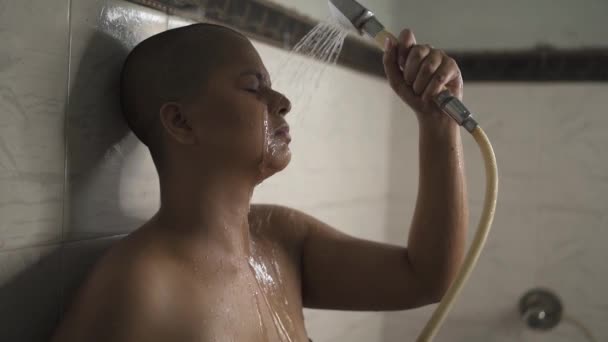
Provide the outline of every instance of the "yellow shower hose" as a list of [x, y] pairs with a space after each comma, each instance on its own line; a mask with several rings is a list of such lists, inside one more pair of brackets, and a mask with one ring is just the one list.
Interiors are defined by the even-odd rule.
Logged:
[[447, 314], [471, 273], [479, 257], [490, 230], [494, 216], [496, 206], [498, 183], [497, 166], [494, 152], [491, 143], [483, 130], [478, 125], [471, 133], [479, 146], [484, 160], [486, 175], [486, 189], [483, 209], [475, 236], [466, 255], [462, 266], [453, 282], [417, 339], [416, 342], [424, 342], [431, 341], [437, 333]]
[[[454, 302], [470, 275], [479, 257], [488, 235], [493, 221], [496, 206], [498, 185], [498, 179], [496, 159], [492, 146], [485, 132], [477, 125], [471, 132], [473, 137], [479, 145], [484, 160], [486, 175], [486, 189], [483, 209], [475, 236], [467, 253], [463, 262], [462, 266], [453, 282], [443, 297], [441, 301], [417, 339], [416, 342], [428, 342], [433, 340]], [[393, 35], [385, 30], [378, 33], [374, 38], [378, 45], [383, 49], [385, 39], [389, 38], [396, 42], [397, 40]]]

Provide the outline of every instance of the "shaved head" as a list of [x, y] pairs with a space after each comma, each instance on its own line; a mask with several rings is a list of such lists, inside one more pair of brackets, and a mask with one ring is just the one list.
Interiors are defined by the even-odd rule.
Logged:
[[172, 101], [179, 102], [187, 101], [198, 94], [204, 89], [211, 74], [230, 54], [229, 47], [237, 40], [249, 41], [242, 34], [223, 26], [208, 24], [195, 24], [162, 32], [143, 41], [132, 50], [124, 64], [121, 76], [121, 104], [124, 117], [135, 135], [150, 149], [153, 159], [157, 163], [162, 147], [162, 127], [159, 117], [159, 109], [164, 103]]

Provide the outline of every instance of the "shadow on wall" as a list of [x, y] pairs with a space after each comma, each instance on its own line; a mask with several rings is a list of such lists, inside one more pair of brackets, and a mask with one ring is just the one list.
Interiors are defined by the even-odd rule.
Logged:
[[[45, 254], [32, 256], [38, 262], [28, 263], [32, 265], [15, 276], [0, 288], [0, 341], [48, 341], [61, 315], [91, 267], [103, 252], [120, 237], [116, 237], [79, 242], [74, 241], [100, 236], [104, 234], [89, 234], [85, 227], [98, 227], [94, 220], [108, 224], [116, 224], [133, 229], [141, 225], [142, 221], [128, 216], [119, 207], [120, 165], [124, 155], [128, 155], [138, 143], [122, 119], [119, 104], [119, 72], [128, 50], [122, 42], [103, 32], [96, 32], [86, 43], [76, 71], [71, 77], [70, 102], [68, 107], [66, 128], [68, 188], [64, 202], [63, 244], [58, 247], [50, 247]], [[103, 188], [103, 196], [95, 197], [95, 190]], [[109, 154], [121, 156], [110, 158]]]
[[121, 167], [124, 161], [124, 156], [128, 156], [139, 143], [127, 126], [122, 116], [119, 97], [119, 81], [122, 65], [129, 51], [124, 43], [105, 33], [96, 31], [85, 48], [77, 71], [72, 79], [66, 129], [68, 186], [63, 239], [67, 242], [120, 234], [138, 227], [142, 221], [129, 216], [119, 206]]

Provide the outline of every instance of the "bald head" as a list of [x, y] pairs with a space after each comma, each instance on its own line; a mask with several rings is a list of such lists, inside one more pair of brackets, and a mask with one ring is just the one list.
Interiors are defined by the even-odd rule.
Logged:
[[185, 101], [199, 93], [212, 73], [230, 54], [229, 48], [235, 41], [244, 43], [248, 40], [239, 33], [226, 27], [210, 24], [195, 24], [166, 31], [144, 40], [131, 51], [124, 64], [121, 77], [121, 102], [123, 113], [128, 124], [137, 137], [148, 146], [156, 163], [161, 147], [162, 129], [158, 113], [161, 106], [168, 101]]

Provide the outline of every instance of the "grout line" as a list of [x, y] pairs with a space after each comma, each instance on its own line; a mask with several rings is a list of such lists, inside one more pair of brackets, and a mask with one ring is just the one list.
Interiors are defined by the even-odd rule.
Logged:
[[119, 237], [123, 237], [127, 236], [130, 232], [127, 233], [108, 235], [86, 238], [77, 239], [65, 241], [54, 241], [41, 243], [37, 243], [29, 245], [10, 248], [0, 249], [0, 254], [7, 252], [12, 252], [29, 249], [35, 248], [56, 247], [63, 248], [63, 247], [79, 243], [94, 241], [98, 240], [111, 239]]
[[68, 26], [67, 55], [67, 69], [66, 92], [66, 99], [64, 115], [64, 175], [63, 196], [61, 232], [59, 247], [59, 263], [58, 267], [59, 273], [59, 309], [58, 313], [61, 320], [65, 307], [64, 299], [65, 297], [65, 284], [63, 275], [65, 270], [65, 262], [64, 239], [66, 232], [66, 212], [67, 208], [66, 203], [68, 199], [68, 184], [69, 180], [68, 159], [68, 123], [69, 119], [71, 96], [70, 97], [72, 69], [71, 71], [72, 51], [72, 10], [73, 0], [67, 0], [67, 22]]

